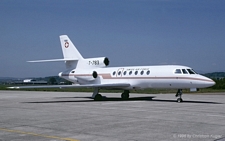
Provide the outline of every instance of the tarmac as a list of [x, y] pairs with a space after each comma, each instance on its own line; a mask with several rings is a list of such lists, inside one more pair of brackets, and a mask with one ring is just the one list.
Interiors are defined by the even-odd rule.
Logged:
[[176, 103], [175, 94], [130, 94], [130, 100], [120, 100], [120, 93], [100, 93], [105, 96], [103, 101], [94, 101], [91, 98], [92, 93], [74, 92], [55, 92], [11, 91], [0, 91], [0, 141], [88, 141], [174, 141], [221, 141], [225, 141], [225, 93], [205, 94], [183, 94], [184, 103]]

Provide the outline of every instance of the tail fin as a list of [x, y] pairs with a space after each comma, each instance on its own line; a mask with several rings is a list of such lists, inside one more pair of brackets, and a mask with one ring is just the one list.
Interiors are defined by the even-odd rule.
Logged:
[[77, 58], [79, 60], [85, 59], [82, 57], [82, 56], [71, 41], [67, 35], [61, 35], [60, 38], [61, 45], [64, 58], [64, 59]]
[[[84, 59], [77, 49], [71, 41], [67, 35], [61, 35], [60, 38], [61, 45], [64, 58], [62, 59], [57, 59], [43, 60], [27, 61], [30, 62], [52, 62], [61, 61], [65, 61], [66, 67], [68, 69], [73, 69], [78, 67], [81, 68], [88, 68], [103, 67], [107, 66], [109, 62], [108, 60], [109, 59], [105, 57], [97, 58], [92, 58]], [[105, 62], [108, 62], [106, 65]]]

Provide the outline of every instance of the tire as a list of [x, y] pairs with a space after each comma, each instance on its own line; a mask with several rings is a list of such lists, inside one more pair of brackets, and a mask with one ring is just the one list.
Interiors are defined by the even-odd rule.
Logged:
[[122, 99], [125, 100], [129, 99], [129, 93], [122, 93], [121, 96]]
[[96, 101], [101, 101], [102, 99], [102, 95], [101, 94], [97, 94], [94, 99]]
[[177, 101], [179, 103], [183, 102], [183, 99], [182, 98], [178, 98]]

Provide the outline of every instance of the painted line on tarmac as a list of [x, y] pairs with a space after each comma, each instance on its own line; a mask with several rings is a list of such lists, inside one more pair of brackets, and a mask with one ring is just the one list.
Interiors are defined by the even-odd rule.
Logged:
[[13, 130], [4, 128], [0, 128], [0, 131], [2, 131], [14, 133], [23, 134], [28, 135], [41, 137], [45, 138], [56, 139], [67, 141], [78, 141], [80, 140], [69, 138], [64, 138], [55, 136], [51, 136], [42, 134], [38, 134], [31, 132], [26, 132], [18, 130]]

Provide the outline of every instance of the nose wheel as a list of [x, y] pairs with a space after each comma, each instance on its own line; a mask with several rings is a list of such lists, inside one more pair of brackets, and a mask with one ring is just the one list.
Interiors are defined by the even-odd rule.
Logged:
[[178, 97], [177, 102], [179, 103], [183, 102], [182, 95], [182, 89], [178, 89], [178, 90], [175, 96]]

